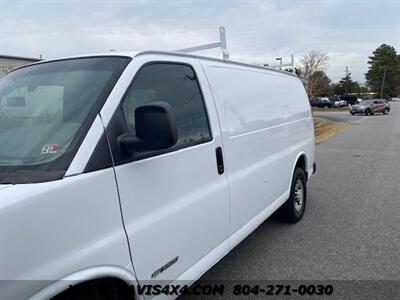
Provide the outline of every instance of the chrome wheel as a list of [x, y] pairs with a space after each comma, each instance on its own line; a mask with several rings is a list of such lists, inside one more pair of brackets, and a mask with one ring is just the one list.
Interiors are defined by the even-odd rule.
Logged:
[[285, 203], [280, 209], [280, 213], [283, 218], [289, 223], [296, 223], [301, 220], [304, 214], [306, 208], [307, 202], [307, 194], [306, 175], [303, 168], [297, 167], [294, 172], [292, 181], [291, 186], [289, 199]]
[[302, 209], [304, 201], [304, 189], [303, 182], [299, 179], [297, 179], [295, 187], [294, 196], [294, 206], [297, 212], [300, 212]]

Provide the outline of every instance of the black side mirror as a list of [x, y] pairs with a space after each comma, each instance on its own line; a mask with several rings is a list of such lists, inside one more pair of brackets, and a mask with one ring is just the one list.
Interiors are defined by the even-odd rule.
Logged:
[[175, 116], [169, 104], [165, 102], [155, 102], [135, 108], [135, 121], [136, 135], [131, 135], [127, 134], [121, 135], [118, 139], [119, 146], [122, 151], [132, 154], [136, 152], [151, 151], [167, 149], [173, 146], [177, 143], [177, 128]]

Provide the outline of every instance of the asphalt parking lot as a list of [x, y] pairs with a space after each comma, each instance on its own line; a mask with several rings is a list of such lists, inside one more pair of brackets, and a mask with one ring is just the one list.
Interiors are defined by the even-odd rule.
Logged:
[[[353, 125], [331, 138], [316, 146], [317, 173], [311, 180], [309, 184], [307, 209], [304, 218], [298, 224], [288, 225], [283, 223], [274, 215], [203, 276], [201, 280], [327, 280], [369, 280], [365, 283], [370, 287], [372, 282], [378, 283], [382, 280], [400, 280], [400, 116], [400, 104], [394, 103], [390, 115], [353, 116], [345, 112], [321, 113], [325, 116], [329, 113], [333, 119], [350, 119]], [[359, 294], [363, 291], [355, 291], [355, 296], [386, 298], [387, 294]]]
[[343, 122], [355, 124], [359, 124], [363, 119], [364, 121], [364, 116], [360, 115], [352, 115], [348, 112], [340, 111], [335, 112], [329, 111], [325, 112], [321, 111], [314, 111], [313, 114], [316, 117], [324, 118], [335, 122]]

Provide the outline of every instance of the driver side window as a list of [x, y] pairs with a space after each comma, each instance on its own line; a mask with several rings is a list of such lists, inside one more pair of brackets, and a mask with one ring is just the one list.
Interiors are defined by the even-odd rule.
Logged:
[[122, 102], [121, 108], [128, 128], [129, 133], [135, 135], [135, 109], [140, 106], [153, 102], [162, 101], [169, 103], [176, 117], [178, 136], [178, 141], [176, 147], [188, 146], [211, 140], [211, 135], [206, 110], [200, 88], [195, 74], [192, 68], [188, 65], [169, 63], [152, 63], [142, 67], [138, 72], [131, 86], [128, 90]]

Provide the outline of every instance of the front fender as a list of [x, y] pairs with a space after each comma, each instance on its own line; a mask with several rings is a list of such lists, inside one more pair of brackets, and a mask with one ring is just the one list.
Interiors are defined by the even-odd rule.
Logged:
[[43, 289], [27, 299], [30, 300], [40, 300], [49, 299], [61, 293], [70, 287], [92, 280], [103, 278], [114, 278], [119, 279], [130, 285], [136, 286], [137, 282], [133, 273], [127, 270], [120, 267], [114, 266], [99, 266], [97, 267], [89, 268], [69, 275], [59, 280], [50, 283]]

